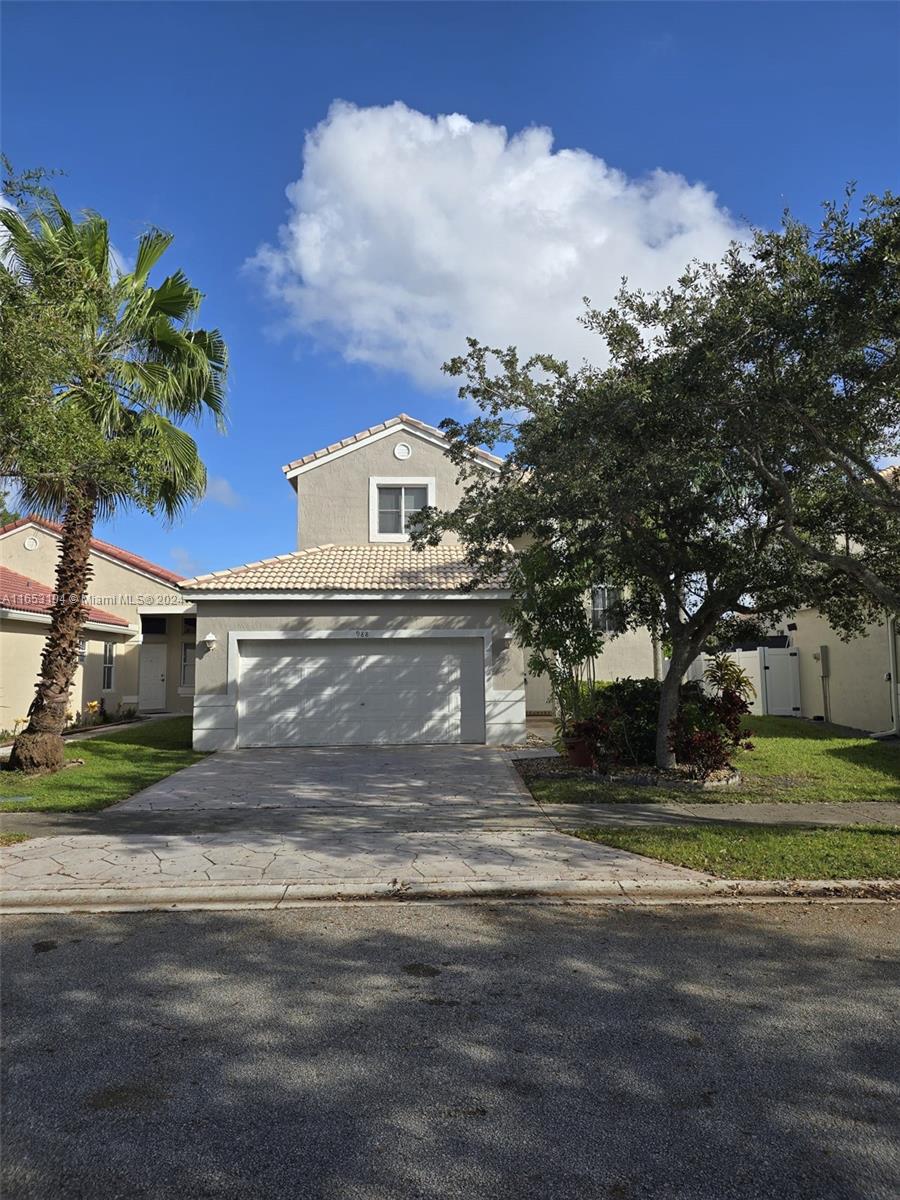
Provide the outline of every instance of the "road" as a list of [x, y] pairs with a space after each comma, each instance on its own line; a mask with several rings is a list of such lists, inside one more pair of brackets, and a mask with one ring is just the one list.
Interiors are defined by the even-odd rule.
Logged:
[[333, 906], [267, 913], [171, 913], [7, 918], [4, 922], [4, 1200], [173, 1200], [392, 1200], [396, 1198], [559, 1200], [895, 1200], [900, 1192], [898, 973], [900, 905], [815, 903], [708, 908], [505, 905]]

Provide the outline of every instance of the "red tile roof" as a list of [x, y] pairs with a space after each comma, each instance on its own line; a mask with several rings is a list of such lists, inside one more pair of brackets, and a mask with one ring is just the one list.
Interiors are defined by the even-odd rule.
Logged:
[[[114, 545], [97, 539], [92, 539], [91, 546], [93, 550], [116, 560], [127, 566], [131, 567], [171, 584], [178, 584], [184, 577], [177, 573]], [[32, 513], [0, 528], [0, 536], [31, 523], [56, 534], [62, 533], [62, 525]]]
[[[51, 588], [16, 572], [5, 566], [0, 566], [0, 608], [30, 613], [49, 614], [53, 604], [54, 594]], [[104, 610], [89, 605], [87, 609], [86, 621], [100, 623], [120, 627], [128, 627], [128, 620]]]

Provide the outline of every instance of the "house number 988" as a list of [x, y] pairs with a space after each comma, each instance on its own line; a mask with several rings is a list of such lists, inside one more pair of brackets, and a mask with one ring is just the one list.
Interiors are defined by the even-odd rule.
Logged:
[[370, 634], [368, 630], [356, 630], [356, 638], [369, 638]]

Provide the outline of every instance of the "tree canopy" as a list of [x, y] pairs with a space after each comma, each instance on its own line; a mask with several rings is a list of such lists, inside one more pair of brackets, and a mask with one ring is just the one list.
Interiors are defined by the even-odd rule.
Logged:
[[[543, 611], [535, 596], [608, 582], [621, 587], [620, 628], [647, 626], [669, 647], [672, 663], [662, 692], [656, 761], [671, 765], [669, 734], [683, 673], [726, 614], [752, 613], [770, 623], [804, 603], [816, 603], [851, 633], [890, 601], [892, 581], [900, 565], [894, 510], [898, 480], [879, 474], [878, 457], [897, 451], [895, 201], [866, 200], [861, 221], [854, 225], [847, 208], [829, 206], [817, 235], [788, 219], [780, 233], [758, 233], [751, 247], [735, 246], [719, 264], [689, 266], [675, 285], [651, 296], [623, 287], [614, 306], [603, 312], [588, 307], [583, 321], [605, 341], [611, 365], [574, 370], [544, 354], [522, 362], [514, 348], [488, 348], [470, 339], [468, 353], [449, 362], [444, 370], [463, 380], [459, 395], [481, 411], [473, 420], [442, 422], [466, 487], [455, 512], [426, 513], [418, 537], [434, 541], [449, 529], [460, 534], [476, 577], [508, 570], [518, 615]], [[498, 477], [480, 471], [471, 451], [479, 445], [510, 447]]]

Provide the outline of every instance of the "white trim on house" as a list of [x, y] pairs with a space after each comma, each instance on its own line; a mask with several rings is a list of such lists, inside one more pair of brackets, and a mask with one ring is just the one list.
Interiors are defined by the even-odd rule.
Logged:
[[[484, 678], [484, 735], [486, 744], [504, 744], [520, 737], [525, 725], [525, 688], [503, 689], [493, 687], [493, 630], [485, 628], [462, 629], [455, 627], [422, 630], [418, 628], [380, 629], [361, 627], [321, 630], [229, 630], [227, 640], [226, 689], [224, 693], [195, 693], [193, 717], [194, 748], [200, 750], [238, 749], [239, 745], [238, 723], [239, 697], [239, 643], [245, 641], [302, 641], [332, 639], [361, 642], [392, 638], [456, 640], [462, 638], [480, 638], [483, 644]], [[506, 638], [501, 634], [498, 638], [506, 645]]]
[[357, 601], [402, 600], [413, 601], [456, 600], [498, 600], [511, 598], [510, 590], [474, 590], [469, 592], [451, 591], [375, 591], [365, 592], [343, 591], [246, 591], [230, 590], [185, 592], [186, 596], [196, 601], [206, 600], [250, 601], [254, 600]]
[[[379, 507], [378, 502], [378, 488], [383, 487], [427, 487], [427, 506], [435, 507], [436, 485], [436, 477], [395, 477], [369, 476], [369, 541], [375, 543], [409, 543], [409, 536], [406, 532], [394, 533], [381, 533], [378, 528]], [[401, 522], [403, 512], [401, 494]]]
[[[0, 608], [0, 620], [18, 620], [35, 623], [49, 625], [51, 620], [49, 614], [38, 613], [6, 608]], [[139, 632], [138, 628], [130, 624], [126, 625], [110, 624], [93, 621], [87, 621], [79, 628], [86, 630], [111, 634], [132, 635]]]
[[[446, 450], [448, 443], [442, 436], [436, 436], [412, 425], [400, 421], [348, 445], [339, 447], [308, 463], [289, 469], [283, 469], [287, 479], [292, 480], [326, 463], [332, 462], [360, 448], [401, 432]], [[486, 469], [496, 472], [500, 472], [500, 466], [484, 459], [483, 464]], [[478, 462], [483, 463], [479, 457]]]

